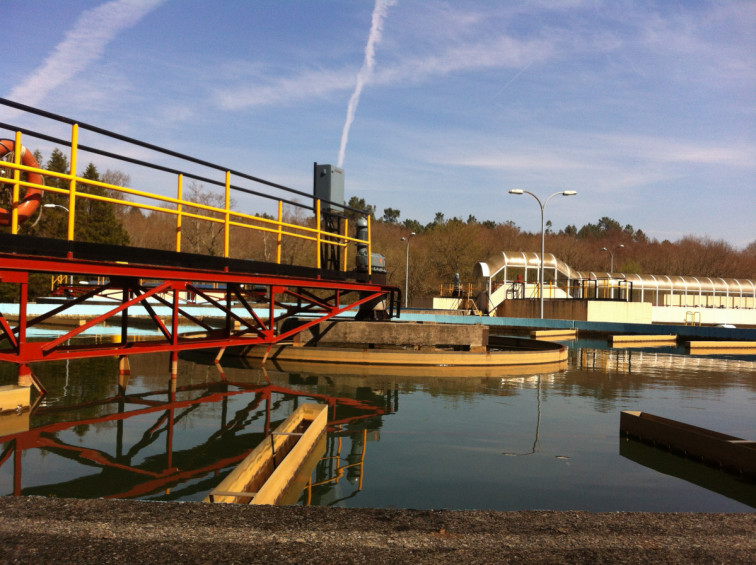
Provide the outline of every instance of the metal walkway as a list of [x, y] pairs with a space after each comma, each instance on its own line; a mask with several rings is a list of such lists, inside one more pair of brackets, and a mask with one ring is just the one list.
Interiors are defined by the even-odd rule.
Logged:
[[[125, 356], [140, 353], [171, 351], [174, 361], [181, 350], [278, 343], [307, 328], [347, 311], [379, 302], [385, 303], [387, 317], [398, 314], [400, 298], [398, 289], [381, 284], [359, 281], [345, 273], [248, 261], [214, 258], [131, 248], [118, 248], [117, 261], [86, 258], [112, 255], [112, 246], [80, 243], [69, 247], [75, 249], [73, 257], [29, 254], [30, 249], [41, 253], [45, 246], [58, 246], [59, 255], [67, 248], [58, 241], [1, 234], [0, 239], [0, 281], [17, 285], [19, 293], [18, 324], [13, 329], [4, 317], [0, 317], [0, 360], [19, 364], [19, 376], [30, 375], [29, 364], [41, 361], [99, 356]], [[29, 272], [44, 273], [67, 273], [104, 278], [106, 282], [42, 315], [27, 318]], [[31, 342], [26, 339], [27, 330], [56, 316], [63, 316], [71, 307], [117, 290], [122, 299], [108, 312], [67, 331], [55, 339]], [[146, 341], [129, 335], [129, 307], [143, 306], [162, 335], [159, 339]], [[109, 321], [121, 326], [121, 337], [114, 343], [71, 344], [71, 340], [89, 328]], [[180, 296], [187, 291], [202, 297], [215, 312], [212, 317], [225, 319], [222, 327], [216, 327], [188, 313], [181, 306]], [[281, 333], [279, 329], [284, 319], [307, 316], [311, 319], [297, 328]], [[171, 308], [170, 320], [164, 321], [153, 311], [155, 302]], [[190, 266], [196, 261], [209, 262], [209, 268], [177, 266], [185, 258]], [[253, 302], [268, 309], [267, 317], [260, 317], [252, 307]], [[142, 255], [151, 263], [135, 263], [119, 260]], [[232, 304], [243, 307], [247, 314], [241, 315], [232, 311]], [[202, 288], [202, 283], [210, 283], [217, 288], [212, 292]], [[156, 282], [146, 287], [145, 280]]]
[[[756, 280], [686, 276], [626, 274], [575, 270], [552, 254], [546, 253], [544, 257], [544, 297], [551, 299], [566, 298], [651, 302], [655, 306], [670, 306], [712, 308], [756, 309]], [[521, 252], [505, 251], [475, 265], [475, 275], [484, 280], [488, 296], [488, 310], [492, 312], [503, 301], [511, 298], [513, 285], [520, 284], [522, 288], [519, 298], [540, 297], [539, 283], [540, 255], [535, 252]]]
[[[16, 319], [0, 314], [0, 360], [18, 365], [19, 383], [33, 382], [41, 393], [45, 388], [33, 375], [29, 364], [50, 360], [102, 356], [121, 356], [121, 371], [128, 372], [128, 355], [162, 351], [171, 352], [171, 373], [175, 376], [178, 351], [243, 345], [276, 344], [304, 329], [350, 310], [364, 317], [380, 315], [389, 318], [399, 314], [400, 290], [385, 284], [385, 274], [373, 271], [369, 214], [360, 221], [356, 235], [350, 235], [348, 214], [358, 218], [365, 213], [335, 202], [58, 115], [0, 98], [0, 104], [20, 111], [13, 118], [29, 125], [47, 124], [49, 131], [60, 131], [61, 124], [72, 129], [68, 140], [20, 125], [0, 123], [0, 138], [6, 130], [8, 139], [0, 140], [0, 188], [10, 194], [8, 210], [0, 208], [0, 226], [8, 226], [11, 233], [0, 233], [0, 283], [14, 285], [19, 300]], [[77, 221], [86, 220], [87, 206], [76, 208], [83, 202], [130, 208], [175, 219], [175, 245], [172, 251], [83, 242], [75, 239]], [[29, 313], [29, 280], [32, 273], [86, 277], [89, 289], [51, 310], [32, 317]], [[77, 172], [77, 164], [92, 155], [120, 162], [160, 185], [149, 189], [122, 186], [85, 178]], [[28, 329], [62, 317], [73, 307], [96, 299], [112, 301], [112, 309], [56, 337], [33, 341], [27, 339]], [[186, 223], [209, 226], [222, 236], [222, 257], [182, 252]], [[66, 235], [56, 239], [23, 234], [35, 231], [45, 198], [54, 198], [67, 214]], [[49, 171], [40, 166], [27, 146], [29, 137], [70, 149], [69, 172]], [[184, 198], [183, 185], [185, 177], [222, 190], [222, 205], [215, 206]], [[278, 217], [241, 212], [232, 207], [231, 192], [277, 203]], [[160, 335], [156, 340], [130, 334], [130, 308], [143, 307]], [[275, 263], [233, 258], [251, 256], [249, 234], [273, 240]], [[83, 331], [106, 322], [120, 326], [120, 336], [113, 342], [90, 343], [79, 338]], [[188, 297], [199, 297], [213, 312], [207, 317], [222, 321], [221, 325], [192, 314], [184, 308]], [[298, 265], [285, 265], [282, 258], [288, 244], [306, 250]], [[288, 221], [282, 212], [284, 204], [314, 214], [303, 221]], [[79, 143], [80, 130], [103, 147], [120, 146], [119, 153]], [[303, 325], [282, 332], [282, 321], [295, 316], [306, 319]], [[169, 308], [170, 316], [159, 316], [154, 309], [159, 305]], [[134, 159], [133, 154], [150, 155], [151, 161]], [[357, 267], [347, 268], [353, 256]], [[180, 165], [168, 168], [166, 160]]]

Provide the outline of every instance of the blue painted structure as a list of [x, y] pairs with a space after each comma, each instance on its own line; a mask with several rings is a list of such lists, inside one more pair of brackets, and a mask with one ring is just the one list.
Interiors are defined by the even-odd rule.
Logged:
[[612, 334], [667, 335], [674, 334], [680, 337], [694, 339], [714, 339], [747, 341], [756, 340], [756, 328], [726, 328], [706, 326], [694, 326], [659, 324], [641, 324], [579, 321], [573, 320], [527, 318], [505, 318], [482, 316], [450, 315], [412, 312], [402, 312], [400, 319], [406, 321], [469, 324], [480, 324], [496, 327], [508, 327], [542, 329], [575, 329], [579, 331], [585, 331]]
[[[408, 321], [465, 324], [481, 324], [493, 327], [512, 328], [553, 329], [575, 329], [579, 331], [612, 334], [668, 335], [673, 334], [689, 339], [700, 339], [756, 341], [756, 328], [726, 328], [706, 326], [694, 326], [659, 324], [641, 324], [579, 321], [573, 320], [526, 318], [511, 318], [433, 313], [430, 309], [427, 314], [414, 311], [402, 312], [398, 321]], [[113, 304], [82, 304], [68, 310], [69, 317], [91, 318], [101, 315], [113, 308]], [[39, 315], [58, 305], [56, 304], [28, 304], [29, 315]], [[214, 309], [201, 306], [181, 306], [193, 316], [203, 317]], [[18, 304], [0, 304], [0, 312], [7, 315], [17, 314]], [[170, 316], [170, 308], [155, 304], [154, 309], [158, 316]], [[148, 317], [147, 312], [138, 306], [130, 309], [130, 316], [137, 317], [142, 309], [144, 317]], [[267, 309], [255, 309], [256, 314], [267, 318], [268, 313]], [[354, 312], [347, 312], [337, 317], [350, 319], [354, 317]], [[243, 314], [245, 310], [239, 309], [238, 313]]]

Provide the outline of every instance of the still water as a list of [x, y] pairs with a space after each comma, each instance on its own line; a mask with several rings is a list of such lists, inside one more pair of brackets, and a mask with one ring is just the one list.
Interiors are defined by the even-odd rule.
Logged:
[[[200, 501], [276, 426], [302, 402], [328, 403], [330, 417], [327, 450], [298, 503], [330, 506], [440, 509], [751, 512], [756, 506], [756, 484], [637, 442], [619, 438], [619, 415], [622, 410], [639, 410], [748, 439], [756, 439], [756, 361], [751, 357], [691, 357], [676, 349], [608, 349], [602, 341], [569, 342], [570, 354], [567, 369], [541, 373], [536, 369], [492, 376], [434, 375], [432, 369], [411, 376], [401, 369], [371, 373], [366, 368], [317, 365], [281, 366], [269, 362], [265, 372], [240, 358], [224, 357], [220, 372], [209, 354], [194, 353], [181, 356], [175, 393], [171, 391], [167, 355], [131, 356], [132, 373], [124, 394], [119, 394], [117, 362], [112, 358], [40, 364], [33, 368], [49, 392], [30, 413], [0, 416], [0, 495], [125, 498], [164, 501]], [[0, 385], [16, 383], [13, 366], [0, 364]]]

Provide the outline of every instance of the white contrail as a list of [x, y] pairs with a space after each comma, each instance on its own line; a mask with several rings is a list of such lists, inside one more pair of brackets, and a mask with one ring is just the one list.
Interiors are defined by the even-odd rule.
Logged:
[[349, 131], [353, 120], [362, 90], [372, 74], [375, 61], [375, 45], [380, 42], [382, 30], [383, 22], [389, 7], [394, 6], [398, 0], [376, 0], [372, 16], [372, 22], [365, 50], [365, 56], [363, 64], [357, 76], [357, 80], [354, 91], [348, 103], [346, 118], [342, 133], [341, 142], [338, 159], [338, 167], [342, 167], [344, 160]]
[[25, 104], [36, 105], [50, 92], [83, 70], [102, 55], [108, 43], [117, 36], [120, 31], [136, 24], [139, 20], [165, 0], [112, 0], [94, 8], [83, 12], [74, 25], [41, 65], [10, 92], [8, 98]]

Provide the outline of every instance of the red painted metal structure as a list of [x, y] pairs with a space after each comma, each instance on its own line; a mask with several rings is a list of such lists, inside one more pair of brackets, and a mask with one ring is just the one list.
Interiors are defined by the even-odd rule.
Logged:
[[[0, 169], [0, 188], [11, 192], [10, 233], [0, 233], [0, 283], [16, 285], [18, 300], [17, 321], [12, 322], [0, 312], [0, 361], [17, 364], [20, 383], [33, 383], [42, 394], [45, 388], [33, 374], [29, 364], [52, 360], [104, 356], [126, 357], [136, 353], [171, 352], [173, 376], [179, 352], [184, 350], [276, 344], [304, 329], [352, 310], [367, 315], [378, 304], [384, 317], [399, 316], [400, 290], [385, 284], [385, 274], [372, 271], [369, 216], [367, 220], [367, 238], [352, 237], [348, 233], [348, 218], [343, 215], [343, 231], [328, 220], [338, 215], [321, 211], [321, 200], [309, 194], [44, 111], [0, 98], [0, 103], [23, 113], [73, 126], [70, 141], [2, 122], [0, 128], [13, 133], [14, 141], [5, 148], [23, 148], [21, 135], [71, 147], [70, 172], [51, 172], [22, 159], [22, 150], [5, 154]], [[156, 250], [74, 241], [77, 201], [101, 201], [114, 206], [131, 207], [176, 217], [176, 251]], [[176, 176], [176, 197], [85, 179], [76, 173], [78, 156], [87, 153]], [[21, 234], [23, 194], [32, 191], [48, 197], [64, 198], [68, 206], [50, 204], [68, 210], [67, 240], [44, 238]], [[100, 281], [84, 293], [40, 315], [29, 314], [29, 274], [72, 275]], [[223, 257], [188, 254], [181, 250], [182, 220], [202, 221], [223, 231]], [[28, 329], [74, 314], [77, 306], [105, 297], [110, 300], [117, 296], [113, 307], [54, 338], [28, 340]], [[156, 159], [181, 159], [185, 169], [174, 169], [78, 143], [79, 130], [154, 152]], [[233, 258], [232, 252], [249, 256], [249, 249], [231, 249], [232, 230], [261, 232], [276, 239], [276, 263]], [[224, 188], [224, 207], [209, 206], [182, 198], [183, 177]], [[232, 209], [231, 191], [278, 202], [278, 219], [247, 214]], [[315, 266], [282, 265], [282, 248], [291, 240], [312, 245]], [[144, 308], [159, 334], [156, 339], [137, 339], [130, 331], [130, 309]], [[120, 338], [111, 343], [85, 343], [78, 337], [86, 330], [105, 323], [121, 325]], [[314, 211], [313, 226], [285, 222], [282, 213], [283, 203]], [[364, 270], [347, 271], [347, 250], [353, 245], [368, 258]], [[207, 305], [202, 318], [189, 312], [181, 298], [187, 294], [201, 297]], [[188, 172], [200, 165], [214, 174], [222, 170], [224, 181]], [[305, 318], [305, 323], [289, 330], [281, 330], [282, 322], [292, 317]], [[312, 206], [283, 198], [281, 194], [312, 198]], [[349, 213], [364, 213], [324, 199], [328, 209], [335, 207]], [[121, 198], [90, 192], [89, 186], [121, 194]], [[155, 309], [159, 305], [168, 308], [168, 316], [159, 316]], [[333, 255], [335, 260], [323, 266], [322, 255]], [[249, 188], [246, 184], [265, 185], [265, 192]], [[207, 317], [222, 322], [209, 324]]]
[[[364, 305], [386, 301], [389, 315], [397, 311], [399, 298], [397, 288], [375, 283], [291, 275], [276, 275], [141, 264], [124, 264], [117, 262], [6, 253], [0, 253], [0, 282], [16, 284], [19, 290], [18, 323], [13, 329], [7, 319], [0, 314], [0, 360], [18, 364], [20, 377], [30, 377], [41, 392], [43, 388], [30, 371], [29, 364], [43, 361], [103, 356], [126, 356], [139, 353], [170, 352], [175, 363], [178, 351], [278, 343], [309, 327]], [[108, 282], [94, 287], [87, 293], [34, 317], [27, 315], [29, 275], [33, 273], [74, 273], [87, 277], [105, 277]], [[116, 290], [122, 300], [106, 312], [53, 338], [33, 342], [27, 339], [27, 330], [56, 316], [65, 316], [68, 311], [107, 292], [111, 297]], [[115, 320], [121, 327], [121, 336], [115, 343], [71, 344], [71, 340], [96, 325]], [[131, 336], [129, 332], [129, 308], [143, 306], [160, 334], [159, 338], [146, 340]], [[202, 319], [190, 314], [178, 297], [187, 291], [201, 297], [207, 302], [207, 312]], [[308, 320], [293, 330], [281, 331], [281, 322], [289, 318], [307, 316]], [[156, 301], [171, 310], [167, 322], [158, 315], [153, 306]], [[202, 286], [210, 283], [220, 290], [226, 298], [220, 301]], [[264, 296], [266, 316], [259, 315], [261, 288], [265, 288]], [[222, 328], [214, 327], [203, 319], [211, 317], [223, 320]], [[258, 300], [258, 308], [253, 308], [250, 299]], [[144, 280], [157, 281], [148, 287]]]

